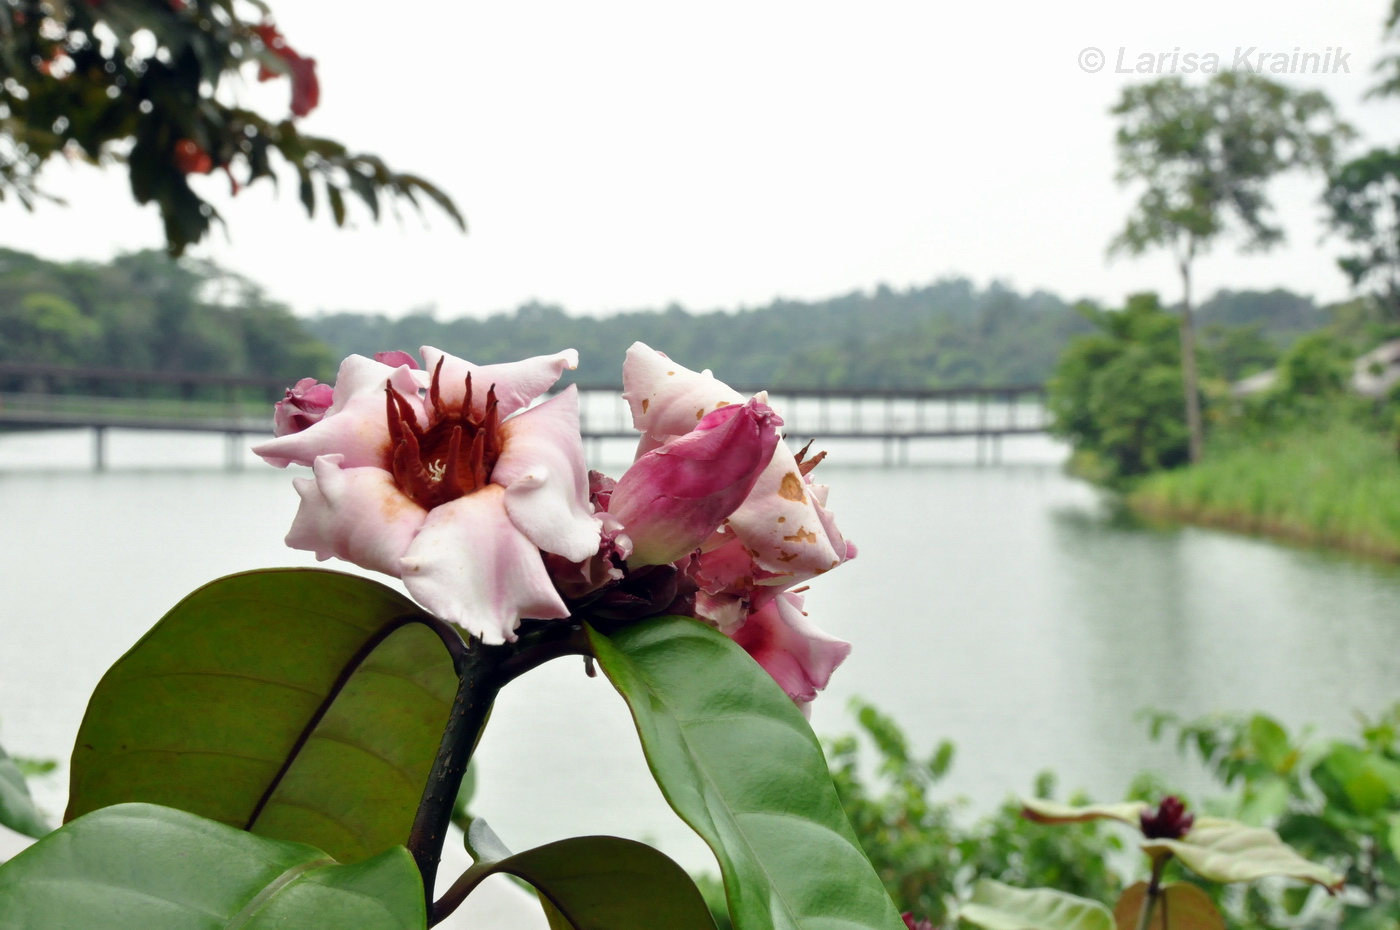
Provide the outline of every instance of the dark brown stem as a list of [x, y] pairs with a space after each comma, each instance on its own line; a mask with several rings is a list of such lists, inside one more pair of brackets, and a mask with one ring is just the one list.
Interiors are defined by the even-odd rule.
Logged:
[[456, 886], [435, 904], [432, 898], [441, 851], [461, 783], [498, 691], [514, 679], [547, 662], [565, 655], [587, 654], [587, 639], [581, 624], [551, 621], [535, 626], [528, 620], [517, 643], [505, 646], [484, 646], [477, 644], [465, 654], [459, 666], [459, 689], [418, 811], [408, 845], [422, 873], [431, 927], [442, 921], [458, 907], [467, 892]]
[[1167, 863], [1172, 857], [1169, 853], [1154, 859], [1151, 877], [1145, 895], [1136, 930], [1148, 930], [1151, 924], [1152, 913], [1161, 894], [1161, 878]]
[[484, 728], [501, 682], [497, 671], [512, 651], [508, 646], [486, 646], [476, 643], [462, 655], [457, 667], [459, 684], [444, 732], [421, 799], [407, 845], [417, 864], [423, 880], [425, 899], [431, 913], [436, 875], [453, 808], [472, 753]]

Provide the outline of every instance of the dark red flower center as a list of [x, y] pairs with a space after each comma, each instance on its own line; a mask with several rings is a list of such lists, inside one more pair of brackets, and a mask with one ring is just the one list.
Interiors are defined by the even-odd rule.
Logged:
[[1160, 803], [1156, 810], [1144, 810], [1140, 816], [1140, 826], [1145, 837], [1149, 839], [1180, 839], [1189, 831], [1194, 822], [1194, 816], [1186, 811], [1184, 803], [1177, 796], [1166, 796]]
[[465, 395], [460, 405], [444, 403], [440, 384], [442, 365], [441, 359], [434, 370], [428, 394], [428, 426], [421, 426], [409, 401], [386, 384], [386, 412], [390, 437], [389, 468], [399, 488], [420, 506], [430, 509], [472, 493], [487, 484], [501, 451], [500, 422], [494, 384], [488, 389], [485, 403], [479, 415], [473, 412], [473, 386], [470, 372], [465, 378]]

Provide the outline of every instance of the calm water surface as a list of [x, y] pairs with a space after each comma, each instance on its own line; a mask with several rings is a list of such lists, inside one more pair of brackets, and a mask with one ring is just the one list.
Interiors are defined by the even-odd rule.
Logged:
[[[841, 526], [860, 544], [861, 557], [814, 585], [807, 604], [819, 625], [853, 642], [856, 650], [815, 707], [814, 727], [827, 735], [849, 730], [848, 701], [857, 694], [896, 716], [921, 752], [952, 738], [960, 751], [945, 790], [981, 808], [1028, 787], [1039, 769], [1055, 768], [1063, 784], [1112, 800], [1142, 768], [1157, 768], [1189, 787], [1202, 784], [1194, 768], [1148, 740], [1134, 713], [1147, 706], [1185, 714], [1263, 708], [1291, 725], [1344, 733], [1358, 710], [1374, 713], [1400, 696], [1400, 571], [1203, 529], [1152, 530], [1125, 524], [1093, 489], [1060, 474], [1061, 449], [1042, 440], [1007, 445], [1003, 467], [975, 467], [971, 445], [931, 445], [914, 451], [914, 465], [891, 469], [848, 463], [879, 462], [879, 447], [839, 449], [823, 470]], [[280, 545], [297, 503], [287, 474], [253, 463], [237, 474], [217, 470], [223, 454], [219, 439], [114, 434], [111, 473], [85, 471], [88, 438], [77, 433], [0, 438], [0, 741], [14, 754], [67, 758], [88, 695], [106, 668], [183, 595], [216, 576], [257, 567], [316, 564], [311, 556]], [[532, 674], [504, 693], [480, 751], [479, 811], [517, 848], [579, 833], [604, 832], [649, 839], [689, 866], [705, 866], [708, 854], [669, 811], [649, 779], [624, 707], [603, 679], [586, 679], [580, 663], [563, 659]], [[54, 814], [64, 806], [64, 778], [39, 784], [40, 800]], [[603, 451], [614, 475], [626, 454], [621, 446]]]

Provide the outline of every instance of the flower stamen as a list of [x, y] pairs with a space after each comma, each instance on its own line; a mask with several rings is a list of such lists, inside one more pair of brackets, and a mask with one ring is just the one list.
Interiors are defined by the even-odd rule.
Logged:
[[386, 384], [386, 410], [390, 439], [389, 470], [402, 491], [421, 506], [429, 509], [472, 493], [489, 483], [492, 470], [501, 450], [500, 423], [494, 383], [488, 390], [486, 406], [479, 416], [471, 407], [473, 389], [471, 373], [466, 374], [463, 401], [459, 405], [444, 398], [441, 387], [442, 361], [435, 367], [426, 398], [428, 425], [422, 426], [411, 402]]

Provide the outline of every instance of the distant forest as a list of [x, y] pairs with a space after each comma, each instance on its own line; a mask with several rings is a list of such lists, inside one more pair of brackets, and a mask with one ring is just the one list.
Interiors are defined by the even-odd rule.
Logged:
[[[335, 313], [306, 320], [308, 329], [340, 354], [369, 353], [381, 347], [432, 345], [485, 364], [573, 346], [583, 358], [576, 380], [583, 385], [614, 384], [626, 349], [635, 339], [646, 342], [693, 368], [711, 368], [727, 380], [742, 386], [928, 388], [1043, 383], [1070, 337], [1091, 329], [1073, 305], [1045, 291], [1022, 294], [998, 283], [980, 289], [967, 279], [951, 278], [903, 291], [885, 286], [818, 301], [778, 300], [761, 307], [735, 312], [691, 313], [675, 305], [661, 311], [627, 312], [600, 318], [571, 316], [561, 307], [534, 303], [484, 319], [440, 320], [421, 312], [394, 319], [379, 314]], [[1329, 315], [1309, 298], [1283, 290], [1220, 292], [1199, 308], [1206, 341], [1219, 349], [1231, 376], [1267, 367], [1295, 337], [1327, 324]]]
[[[640, 339], [694, 368], [708, 367], [737, 386], [925, 388], [1039, 383], [1045, 380], [1069, 338], [1090, 328], [1072, 304], [1044, 291], [1022, 294], [997, 282], [981, 289], [966, 279], [950, 278], [902, 290], [882, 287], [817, 301], [778, 300], [754, 309], [694, 313], [677, 306], [598, 317], [571, 316], [561, 307], [532, 303], [490, 317], [443, 320], [422, 312], [400, 317], [344, 312], [299, 319], [251, 282], [205, 262], [171, 261], [159, 252], [131, 253], [107, 263], [47, 261], [18, 251], [0, 249], [0, 360], [151, 370], [330, 378], [336, 359], [348, 354], [432, 345], [481, 363], [499, 362], [574, 346], [583, 360], [574, 380], [583, 385], [615, 385], [626, 346]], [[1295, 337], [1327, 324], [1330, 314], [1307, 297], [1278, 290], [1220, 292], [1200, 307], [1204, 339], [1213, 346], [1233, 378], [1269, 365]]]

